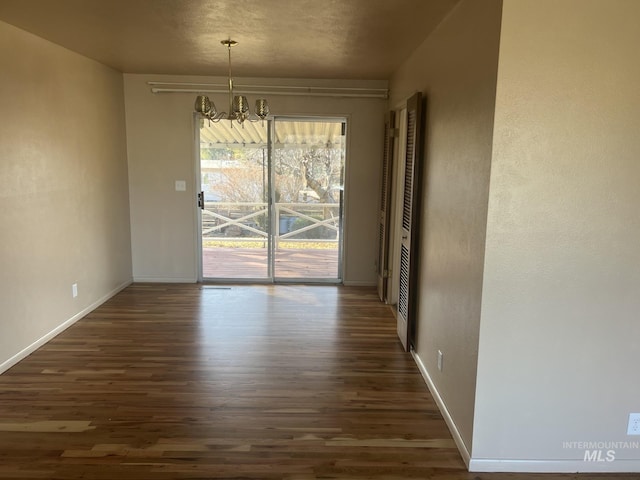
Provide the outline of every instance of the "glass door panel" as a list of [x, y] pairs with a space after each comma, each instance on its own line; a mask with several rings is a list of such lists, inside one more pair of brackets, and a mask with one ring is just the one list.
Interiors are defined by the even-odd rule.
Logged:
[[344, 175], [346, 122], [342, 119], [306, 119], [275, 117], [272, 152], [274, 225], [273, 238], [274, 276], [276, 280], [295, 281], [341, 281], [343, 179]]
[[241, 126], [224, 120], [214, 124], [203, 119], [200, 128], [200, 170], [201, 188], [204, 198], [204, 207], [201, 211], [202, 263], [202, 279], [246, 279], [263, 280], [271, 278], [271, 239], [269, 230], [270, 218], [268, 203], [269, 170], [268, 165], [267, 122], [247, 123]]

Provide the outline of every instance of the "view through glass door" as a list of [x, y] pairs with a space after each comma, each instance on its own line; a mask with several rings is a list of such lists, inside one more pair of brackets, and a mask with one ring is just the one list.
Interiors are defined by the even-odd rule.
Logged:
[[204, 199], [200, 224], [202, 249], [201, 278], [207, 280], [279, 281], [316, 282], [340, 282], [342, 275], [342, 211], [346, 124], [343, 119], [307, 119], [278, 117], [264, 124], [246, 122], [242, 126], [223, 121], [218, 123], [201, 122], [199, 141], [201, 190]]

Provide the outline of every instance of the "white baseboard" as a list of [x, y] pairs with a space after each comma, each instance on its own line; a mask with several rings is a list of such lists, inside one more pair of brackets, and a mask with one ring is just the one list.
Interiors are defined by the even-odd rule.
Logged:
[[52, 330], [19, 352], [0, 364], [0, 375], [7, 370], [32, 353], [53, 338], [68, 328], [79, 320], [114, 296], [132, 283], [132, 280], [127, 280], [105, 295]]
[[541, 473], [636, 473], [640, 472], [640, 460], [622, 459], [617, 459], [611, 462], [588, 462], [577, 460], [506, 460], [484, 459], [471, 459], [469, 467], [469, 472]]
[[133, 281], [135, 283], [197, 283], [197, 278], [173, 277], [158, 277], [138, 276], [134, 276]]
[[377, 286], [377, 282], [357, 281], [348, 281], [346, 280], [342, 282], [344, 286], [356, 286], [369, 287], [373, 287]]
[[469, 471], [481, 473], [489, 472], [504, 473], [630, 473], [640, 472], [640, 459], [617, 459], [611, 462], [588, 462], [577, 460], [508, 460], [471, 458], [470, 454], [464, 443], [460, 434], [438, 391], [421, 359], [416, 352], [412, 350], [413, 357], [452, 435], [458, 449]]
[[469, 452], [445, 404], [421, 359], [415, 351], [412, 351], [411, 353], [442, 415], [453, 437], [455, 443], [462, 457], [465, 464], [469, 469], [471, 457]]

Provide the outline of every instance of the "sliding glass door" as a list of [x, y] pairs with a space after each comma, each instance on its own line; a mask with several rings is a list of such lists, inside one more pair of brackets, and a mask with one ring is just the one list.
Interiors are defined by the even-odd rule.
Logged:
[[345, 123], [343, 119], [277, 118], [268, 122], [247, 123], [241, 126], [224, 121], [217, 123], [201, 122], [199, 132], [199, 158], [201, 190], [200, 200], [201, 276], [203, 280], [230, 280], [264, 282], [282, 281], [293, 282], [341, 282], [343, 180], [345, 159]]
[[344, 163], [345, 157], [345, 124], [342, 119], [332, 120], [277, 118], [274, 124], [273, 165], [273, 199], [275, 223], [274, 240], [274, 278], [307, 280], [318, 279], [341, 279], [341, 237]]

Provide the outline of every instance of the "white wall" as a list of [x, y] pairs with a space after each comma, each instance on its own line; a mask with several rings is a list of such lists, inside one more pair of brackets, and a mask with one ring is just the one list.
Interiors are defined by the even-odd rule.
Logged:
[[[197, 277], [195, 193], [198, 189], [195, 183], [195, 164], [193, 108], [195, 93], [152, 94], [146, 82], [153, 81], [224, 83], [226, 79], [125, 74], [125, 88], [131, 207], [133, 268], [135, 280], [193, 282]], [[384, 114], [387, 102], [383, 99], [354, 99], [317, 97], [275, 96], [269, 99], [272, 113], [278, 115], [328, 115], [348, 117], [348, 160], [346, 173], [345, 224], [345, 261], [344, 282], [349, 284], [374, 285], [376, 280], [375, 265], [377, 254], [377, 212]], [[302, 81], [265, 79], [235, 79], [238, 84], [270, 82], [296, 84]], [[187, 192], [174, 192], [174, 180], [187, 180]], [[226, 95], [211, 96], [218, 107], [226, 104]], [[386, 82], [367, 82], [365, 88], [386, 87]], [[301, 83], [319, 83], [318, 79]], [[333, 81], [334, 87], [343, 84]]]
[[637, 371], [640, 358], [640, 140], [640, 59], [638, 55], [640, 3], [634, 0], [504, 0], [488, 219], [479, 353], [472, 467], [477, 470], [640, 471], [640, 449], [615, 448], [615, 462], [584, 462], [584, 448], [563, 448], [563, 442], [607, 442], [640, 440], [626, 435], [628, 413], [640, 411], [640, 384]]
[[[416, 352], [419, 364], [440, 397], [467, 451], [471, 447], [485, 234], [497, 63], [501, 2], [467, 0], [460, 3], [393, 76], [391, 81], [392, 105], [396, 105], [417, 90], [426, 96], [426, 113], [425, 170], [421, 236], [417, 339]], [[437, 368], [437, 350], [444, 353], [444, 367], [441, 373]]]
[[[123, 86], [122, 75], [117, 72], [0, 21], [0, 272], [0, 372], [9, 367], [36, 346], [39, 340], [82, 314], [131, 281], [131, 265]], [[73, 300], [71, 286], [77, 281], [79, 296]]]

